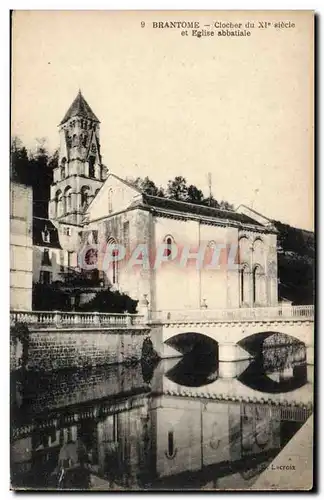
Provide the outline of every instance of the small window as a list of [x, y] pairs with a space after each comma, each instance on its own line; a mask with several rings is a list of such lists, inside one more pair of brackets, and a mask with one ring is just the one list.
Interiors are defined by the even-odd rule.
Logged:
[[67, 262], [68, 268], [72, 267], [72, 260], [73, 252], [69, 251], [67, 253]]
[[56, 430], [57, 429], [54, 428], [50, 429], [49, 433], [50, 439], [50, 444], [52, 444], [56, 442], [56, 438], [57, 438], [56, 434]]
[[48, 271], [41, 271], [40, 274], [40, 283], [43, 284], [47, 285], [51, 284], [52, 280], [52, 273]]
[[50, 243], [50, 233], [46, 226], [45, 225], [44, 231], [42, 233], [42, 237], [44, 242], [46, 243]]
[[168, 448], [165, 454], [168, 459], [174, 459], [177, 453], [177, 450], [174, 445], [174, 433], [173, 431], [169, 431], [168, 434]]
[[171, 237], [167, 237], [165, 241], [166, 245], [165, 255], [167, 256], [168, 260], [170, 260], [172, 256], [172, 248], [173, 242]]
[[64, 227], [63, 230], [63, 234], [67, 236], [71, 236], [71, 228], [69, 227]]
[[44, 249], [42, 260], [42, 265], [49, 266], [51, 266], [51, 261], [49, 255], [49, 251], [48, 249]]

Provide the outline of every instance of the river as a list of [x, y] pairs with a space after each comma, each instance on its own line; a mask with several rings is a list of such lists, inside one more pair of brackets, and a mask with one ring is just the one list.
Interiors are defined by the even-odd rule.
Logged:
[[215, 359], [205, 359], [189, 354], [180, 359], [164, 360], [153, 366], [143, 363], [130, 366], [118, 365], [76, 371], [54, 372], [47, 375], [15, 373], [11, 379], [11, 483], [14, 488], [52, 488], [137, 490], [144, 489], [246, 489], [250, 487], [312, 414], [312, 397], [313, 367], [306, 365], [304, 346], [267, 347], [257, 359], [235, 364], [235, 378], [223, 377], [221, 368]]

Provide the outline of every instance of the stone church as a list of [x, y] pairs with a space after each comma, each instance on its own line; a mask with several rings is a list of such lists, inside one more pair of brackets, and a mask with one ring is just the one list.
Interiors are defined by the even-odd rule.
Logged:
[[[34, 225], [34, 281], [50, 282], [56, 279], [62, 279], [65, 272], [70, 269], [81, 270], [80, 258], [84, 248], [94, 246], [98, 249], [95, 258], [97, 276], [103, 287], [111, 286], [129, 295], [135, 299], [148, 301], [151, 311], [161, 311], [208, 308], [213, 309], [272, 306], [278, 304], [277, 279], [277, 233], [270, 220], [253, 210], [242, 205], [235, 210], [226, 210], [147, 195], [103, 165], [100, 148], [100, 122], [80, 91], [59, 125], [60, 146], [58, 167], [54, 169], [49, 205], [49, 220], [43, 219]], [[150, 262], [160, 247], [183, 249], [190, 249], [186, 265], [181, 266], [178, 259], [171, 256], [171, 250], [167, 251], [166, 258], [160, 266], [138, 264], [130, 267], [126, 265], [127, 257], [140, 245], [147, 253]], [[207, 265], [197, 266], [193, 255], [203, 248], [211, 250], [219, 246], [238, 248], [239, 265], [229, 266], [225, 262], [216, 268]], [[106, 245], [122, 245], [125, 250], [125, 260], [116, 260], [105, 266], [103, 257]]]

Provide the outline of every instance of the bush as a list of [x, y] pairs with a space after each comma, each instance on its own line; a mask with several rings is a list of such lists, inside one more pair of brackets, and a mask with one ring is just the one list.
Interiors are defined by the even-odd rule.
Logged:
[[126, 312], [134, 314], [136, 313], [136, 310], [138, 301], [131, 299], [128, 295], [109, 289], [107, 290], [103, 290], [97, 293], [95, 297], [91, 300], [78, 308], [80, 311], [91, 312], [101, 312], [122, 313]]

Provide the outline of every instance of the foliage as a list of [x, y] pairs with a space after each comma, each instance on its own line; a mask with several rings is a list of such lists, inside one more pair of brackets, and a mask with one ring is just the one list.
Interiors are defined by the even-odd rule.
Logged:
[[194, 185], [190, 185], [187, 190], [187, 197], [186, 201], [193, 203], [202, 204], [203, 204], [204, 200], [204, 196], [202, 191], [195, 186]]
[[304, 230], [292, 227], [288, 224], [284, 224], [278, 221], [273, 222], [278, 231], [278, 243], [279, 253], [278, 257], [279, 291], [280, 298], [284, 298], [289, 300], [296, 304], [305, 305], [314, 303], [314, 279], [315, 257], [315, 242], [314, 233]]
[[19, 139], [15, 137], [12, 141], [11, 148], [11, 179], [16, 182], [31, 186], [33, 190], [33, 216], [47, 218], [48, 216], [48, 203], [50, 196], [50, 186], [53, 180], [53, 169], [58, 163], [58, 153], [57, 151], [52, 155], [48, 152], [45, 139], [38, 139], [35, 150], [28, 152], [26, 148]]
[[199, 204], [212, 207], [230, 210], [234, 209], [233, 205], [224, 200], [219, 203], [213, 196], [205, 197], [201, 189], [197, 188], [194, 184], [187, 185], [187, 180], [181, 176], [177, 176], [173, 179], [169, 179], [166, 190], [162, 187], [158, 187], [149, 177], [142, 178], [138, 177], [134, 179], [129, 178], [128, 181], [142, 191], [150, 195], [155, 196], [163, 197], [195, 204]]
[[182, 201], [186, 201], [188, 198], [188, 189], [187, 185], [186, 180], [184, 177], [180, 176], [176, 176], [173, 180], [169, 180], [168, 182], [167, 191], [167, 197], [175, 200]]
[[30, 333], [27, 325], [21, 322], [18, 322], [11, 328], [10, 332], [11, 338], [14, 344], [17, 344], [17, 341], [21, 342], [22, 348], [22, 355], [20, 361], [22, 369], [26, 367], [28, 359], [28, 353], [30, 337]]
[[92, 311], [101, 312], [122, 313], [126, 312], [131, 313], [136, 313], [137, 301], [130, 298], [127, 294], [121, 293], [118, 291], [114, 291], [110, 289], [99, 291], [93, 299], [79, 307], [80, 311], [88, 312]]
[[33, 310], [40, 311], [46, 311], [57, 310], [66, 311], [71, 310], [70, 301], [70, 294], [58, 288], [55, 283], [51, 285], [47, 285], [39, 283], [33, 284], [32, 299], [32, 306]]
[[155, 183], [148, 177], [143, 178], [142, 180], [139, 176], [135, 179], [128, 179], [128, 183], [129, 182], [142, 191], [152, 196], [156, 196], [163, 197], [165, 196], [163, 188], [161, 188], [157, 187]]

